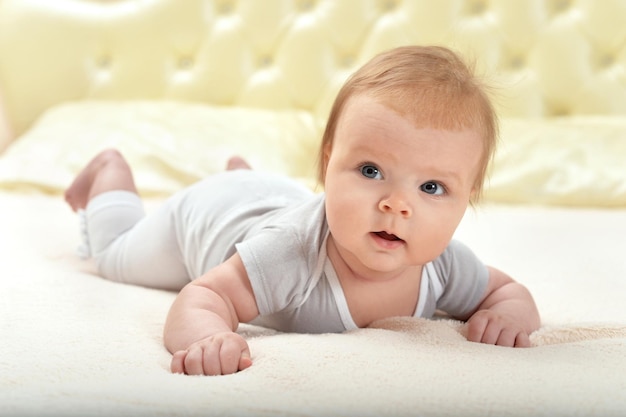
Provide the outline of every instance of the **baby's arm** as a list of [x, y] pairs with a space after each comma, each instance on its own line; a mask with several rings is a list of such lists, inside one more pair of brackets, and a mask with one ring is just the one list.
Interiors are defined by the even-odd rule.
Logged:
[[484, 296], [477, 309], [467, 321], [467, 338], [471, 341], [504, 346], [526, 347], [530, 346], [529, 334], [538, 329], [540, 325], [540, 317], [534, 301], [529, 291], [504, 273], [494, 268], [489, 267], [489, 282]]
[[248, 346], [244, 338], [235, 332], [239, 323], [252, 320], [259, 314], [253, 292], [246, 272], [239, 255], [235, 254], [225, 262], [185, 286], [175, 300], [169, 312], [164, 329], [164, 342], [166, 347], [173, 355], [171, 366], [172, 372], [199, 375], [211, 375], [230, 374], [248, 368], [252, 363]]

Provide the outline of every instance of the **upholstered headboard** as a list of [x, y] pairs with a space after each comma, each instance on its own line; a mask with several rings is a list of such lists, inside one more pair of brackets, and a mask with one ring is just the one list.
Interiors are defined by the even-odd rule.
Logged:
[[173, 98], [227, 105], [305, 109], [325, 116], [332, 97], [348, 73], [376, 52], [393, 46], [410, 43], [447, 44], [466, 54], [507, 90], [499, 100], [501, 116], [544, 117], [580, 114], [626, 114], [626, 2], [618, 0], [434, 0], [53, 0], [0, 0], [0, 85], [8, 117], [16, 134], [23, 132], [46, 109], [62, 101], [81, 99]]
[[[620, 159], [626, 157], [626, 0], [185, 0], [0, 0], [0, 152], [13, 139], [25, 133], [45, 111], [65, 102], [154, 100], [189, 101], [227, 107], [301, 111], [318, 120], [324, 121], [337, 90], [351, 71], [381, 50], [404, 44], [445, 44], [464, 54], [495, 87], [494, 101], [502, 120], [505, 145], [496, 160], [496, 172], [485, 195], [498, 201], [526, 201], [576, 205], [626, 205], [626, 187]], [[565, 168], [554, 161], [570, 160]], [[598, 183], [608, 184], [599, 190]]]

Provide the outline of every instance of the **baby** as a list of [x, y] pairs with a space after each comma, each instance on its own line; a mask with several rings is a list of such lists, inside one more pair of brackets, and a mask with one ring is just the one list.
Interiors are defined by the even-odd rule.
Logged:
[[411, 46], [390, 50], [373, 58], [348, 79], [335, 100], [322, 141], [319, 157], [319, 176], [325, 192], [316, 194], [291, 179], [254, 171], [241, 158], [231, 158], [227, 171], [211, 176], [173, 195], [162, 206], [145, 216], [129, 165], [116, 150], [107, 150], [94, 157], [65, 193], [68, 204], [82, 215], [86, 230], [86, 243], [104, 278], [126, 283], [180, 291], [169, 312], [164, 329], [164, 344], [172, 354], [171, 370], [178, 373], [211, 375], [230, 374], [248, 368], [252, 363], [247, 341], [236, 332], [239, 322], [253, 323], [287, 332], [340, 332], [366, 326], [377, 320], [394, 316], [432, 317], [437, 309], [466, 323], [468, 341], [516, 347], [529, 347], [529, 334], [539, 327], [541, 318], [527, 289], [499, 270], [484, 265], [465, 245], [451, 239], [468, 206], [479, 199], [487, 167], [494, 151], [497, 133], [496, 116], [482, 85], [458, 56], [446, 48]]

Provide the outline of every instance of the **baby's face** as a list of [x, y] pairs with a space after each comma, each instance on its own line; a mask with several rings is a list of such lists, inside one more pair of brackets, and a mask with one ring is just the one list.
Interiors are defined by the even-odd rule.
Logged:
[[332, 148], [328, 150], [325, 186], [327, 217], [331, 235], [339, 254], [356, 273], [372, 276], [395, 274], [408, 266], [423, 265], [439, 256], [448, 244], [467, 208], [478, 171], [483, 148], [479, 133], [473, 130], [455, 131], [416, 127], [413, 123], [371, 97], [361, 95], [349, 99], [337, 125]]

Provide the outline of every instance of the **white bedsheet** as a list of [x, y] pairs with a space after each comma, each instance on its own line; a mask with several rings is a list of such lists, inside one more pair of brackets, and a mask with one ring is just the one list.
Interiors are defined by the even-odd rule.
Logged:
[[467, 214], [457, 235], [489, 263], [501, 268], [528, 286], [536, 299], [545, 325], [532, 336], [533, 349], [510, 349], [466, 342], [459, 322], [398, 318], [381, 321], [370, 328], [337, 335], [282, 334], [244, 324], [240, 331], [249, 339], [254, 365], [244, 372], [224, 377], [191, 377], [169, 373], [170, 356], [162, 345], [162, 324], [175, 294], [108, 282], [95, 275], [92, 263], [79, 260], [73, 252], [79, 241], [75, 216], [58, 197], [0, 192], [0, 416], [114, 415], [118, 416], [179, 415], [197, 416], [218, 415], [381, 416], [390, 415], [505, 416], [626, 415], [626, 210], [592, 210], [510, 206], [486, 206]]

